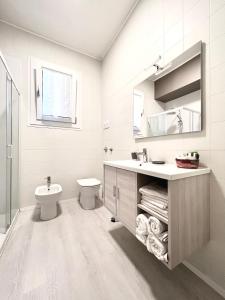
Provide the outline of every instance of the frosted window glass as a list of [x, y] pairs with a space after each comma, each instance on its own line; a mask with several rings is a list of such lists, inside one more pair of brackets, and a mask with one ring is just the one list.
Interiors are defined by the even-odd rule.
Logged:
[[52, 116], [53, 119], [58, 117], [67, 118], [72, 118], [71, 92], [72, 76], [68, 74], [63, 73], [46, 68], [42, 68], [42, 116]]

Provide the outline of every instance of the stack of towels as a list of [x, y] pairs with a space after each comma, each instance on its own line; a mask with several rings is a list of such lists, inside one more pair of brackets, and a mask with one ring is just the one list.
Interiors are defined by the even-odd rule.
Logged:
[[158, 259], [162, 261], [168, 262], [168, 236], [167, 225], [160, 221], [160, 220], [153, 216], [151, 216], [145, 213], [144, 213], [137, 215], [136, 222], [136, 235], [137, 239], [143, 243], [147, 247], [148, 251], [155, 255], [157, 259]]
[[146, 207], [149, 212], [158, 217], [165, 222], [168, 222], [168, 193], [167, 188], [155, 182], [156, 183], [152, 183], [140, 188], [139, 191], [140, 192], [142, 196], [141, 200], [141, 204]]

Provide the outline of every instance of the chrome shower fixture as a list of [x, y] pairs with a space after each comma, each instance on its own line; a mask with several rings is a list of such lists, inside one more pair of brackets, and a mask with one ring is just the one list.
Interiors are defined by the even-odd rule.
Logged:
[[163, 58], [162, 57], [160, 54], [158, 57], [152, 64], [145, 68], [145, 71], [149, 69], [149, 68], [156, 67], [157, 71], [156, 69], [156, 73], [158, 70], [162, 70], [163, 68], [159, 65], [159, 61]]

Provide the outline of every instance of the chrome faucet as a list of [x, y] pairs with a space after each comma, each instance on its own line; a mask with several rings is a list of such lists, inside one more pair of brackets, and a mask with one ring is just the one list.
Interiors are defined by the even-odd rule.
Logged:
[[147, 148], [143, 148], [143, 162], [148, 162], [148, 159]]
[[51, 178], [52, 177], [48, 176], [45, 178], [47, 181], [47, 186], [48, 190], [50, 190], [51, 182]]
[[142, 155], [143, 159], [143, 163], [147, 163], [148, 161], [148, 159], [147, 148], [143, 148], [143, 151], [141, 152], [135, 152], [137, 159], [138, 160], [140, 160], [139, 155]]

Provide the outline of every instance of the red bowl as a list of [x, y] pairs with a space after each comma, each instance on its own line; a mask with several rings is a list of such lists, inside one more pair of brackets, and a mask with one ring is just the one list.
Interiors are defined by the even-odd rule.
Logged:
[[176, 159], [176, 161], [177, 167], [181, 168], [192, 169], [197, 169], [199, 166], [199, 160], [195, 160], [181, 159]]

